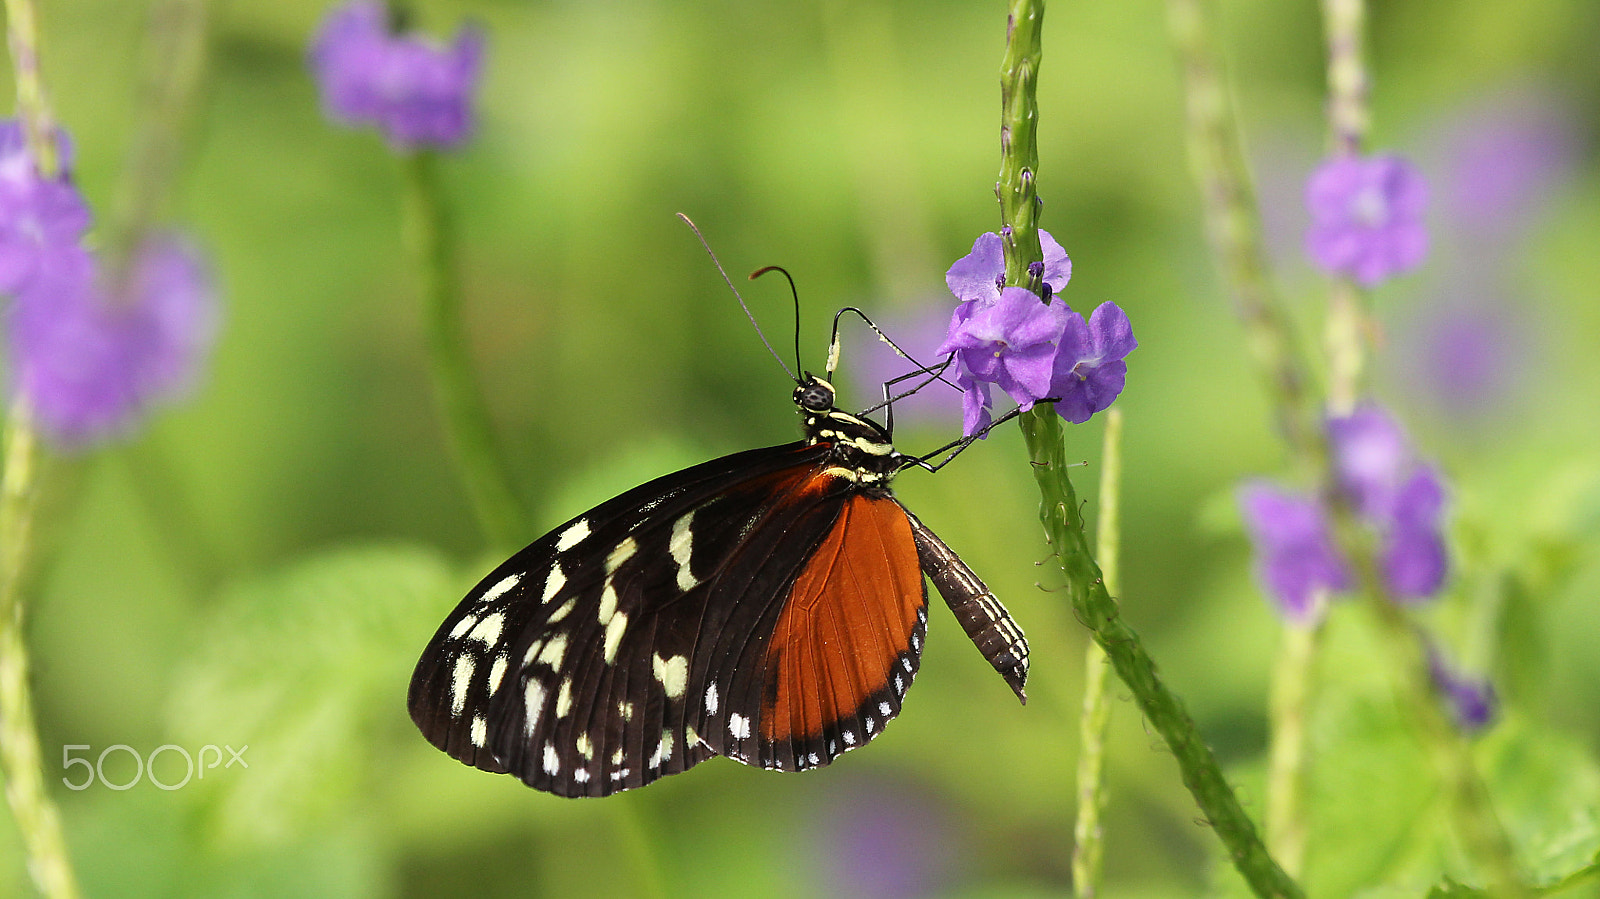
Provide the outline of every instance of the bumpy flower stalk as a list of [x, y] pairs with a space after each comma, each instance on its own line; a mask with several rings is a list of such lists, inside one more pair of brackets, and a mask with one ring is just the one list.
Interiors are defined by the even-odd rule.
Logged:
[[1309, 759], [1307, 749], [1309, 719], [1316, 687], [1315, 672], [1322, 628], [1315, 625], [1302, 626], [1291, 623], [1285, 626], [1273, 674], [1269, 704], [1271, 727], [1264, 822], [1268, 842], [1285, 870], [1297, 876], [1303, 872], [1308, 836], [1306, 813], [1306, 779]]
[[[1076, 493], [1069, 479], [1061, 420], [1046, 403], [1021, 415], [1021, 425], [1041, 496], [1041, 521], [1065, 581], [1064, 588], [1077, 616], [1090, 630], [1150, 722], [1173, 751], [1185, 783], [1251, 889], [1260, 897], [1300, 897], [1304, 893], [1274, 862], [1180, 700], [1162, 682], [1136, 633], [1121, 620], [1117, 603], [1110, 596], [1087, 542]], [[1042, 260], [1036, 229], [1037, 202], [1033, 178], [1038, 166], [1035, 138], [1038, 110], [1035, 88], [1041, 52], [1043, 0], [1011, 0], [1007, 47], [1002, 68], [1002, 171], [998, 187], [1006, 240], [1007, 285], [1026, 285], [1029, 265]]]
[[430, 366], [436, 398], [460, 472], [485, 535], [498, 546], [508, 549], [520, 546], [527, 536], [523, 509], [516, 498], [508, 468], [494, 440], [487, 407], [466, 352], [467, 341], [462, 320], [453, 228], [440, 193], [435, 154], [427, 149], [401, 153], [404, 176], [405, 223], [407, 242], [414, 259], [425, 316]]
[[[1111, 706], [1109, 701], [1108, 658], [1099, 644], [1091, 641], [1086, 647], [1084, 699], [1080, 722], [1080, 743], [1077, 782], [1078, 805], [1072, 865], [1074, 896], [1089, 899], [1098, 895], [1104, 848], [1100, 816], [1106, 800], [1104, 785], [1104, 753]], [[1122, 410], [1114, 408], [1107, 411], [1103, 444], [1096, 551], [1108, 592], [1115, 593], [1119, 586], [1121, 451]]]
[[[1205, 0], [1168, 0], [1169, 26], [1184, 76], [1190, 163], [1201, 192], [1208, 232], [1246, 330], [1247, 341], [1269, 388], [1279, 425], [1294, 458], [1304, 461], [1309, 472], [1324, 468], [1326, 456], [1308, 365], [1292, 336], [1282, 300], [1269, 276], [1253, 188], [1239, 141], [1232, 103], [1220, 57], [1212, 41]], [[1292, 633], [1293, 625], [1285, 630], [1275, 673], [1266, 821], [1268, 841], [1288, 871], [1299, 873], [1304, 854], [1305, 730], [1314, 669], [1313, 635]]]
[[1266, 383], [1282, 434], [1298, 458], [1317, 459], [1321, 410], [1316, 407], [1308, 365], [1290, 330], [1283, 303], [1269, 277], [1253, 187], [1240, 145], [1220, 56], [1212, 46], [1204, 0], [1168, 0], [1169, 26], [1184, 78], [1190, 163], [1201, 190], [1207, 232], [1233, 294], [1238, 313], [1246, 329], [1247, 344]]
[[[26, 399], [20, 396], [11, 404], [0, 446], [0, 600], [0, 771], [4, 775], [6, 795], [25, 845], [30, 875], [40, 892], [51, 899], [69, 899], [79, 894], [56, 807], [45, 789], [42, 758], [29, 681], [30, 664], [23, 633], [24, 610], [21, 598], [24, 571], [30, 556], [40, 460], [31, 414]], [[36, 9], [30, 0], [6, 0], [8, 36], [18, 94], [18, 106], [30, 150], [42, 176], [51, 178], [57, 170], [54, 124], [39, 75]]]
[[[1368, 101], [1369, 81], [1364, 59], [1365, 0], [1323, 0], [1322, 9], [1328, 52], [1328, 115], [1331, 143], [1336, 154], [1355, 157], [1362, 152], [1370, 125]], [[1345, 415], [1352, 410], [1362, 393], [1368, 346], [1374, 327], [1370, 314], [1368, 296], [1347, 276], [1332, 278], [1324, 337], [1329, 366], [1328, 401], [1330, 414]]]
[[[138, 133], [108, 215], [105, 266], [107, 283], [122, 285], [133, 260], [156, 223], [159, 210], [182, 160], [181, 150], [206, 68], [206, 11], [204, 0], [162, 0], [150, 12], [144, 92]], [[113, 301], [126, 291], [112, 290]]]
[[[1266, 371], [1280, 420], [1292, 424], [1284, 430], [1293, 456], [1321, 485], [1337, 482], [1316, 399], [1307, 387], [1306, 367], [1294, 349], [1280, 304], [1266, 276], [1259, 222], [1237, 138], [1237, 127], [1231, 101], [1220, 76], [1220, 56], [1210, 40], [1206, 0], [1169, 0], [1169, 22], [1185, 76], [1192, 162], [1206, 208], [1212, 240], [1239, 305], [1259, 365]], [[1431, 690], [1424, 647], [1380, 579], [1372, 545], [1362, 539], [1351, 510], [1337, 500], [1332, 504], [1338, 541], [1356, 571], [1359, 590], [1366, 596], [1398, 670], [1400, 701], [1452, 799], [1453, 821], [1471, 856], [1481, 865], [1497, 895], [1524, 896], [1511, 845], [1471, 760], [1470, 748], [1453, 727]], [[1292, 810], [1304, 806], [1293, 794], [1303, 790], [1303, 736], [1293, 732], [1305, 726], [1304, 711], [1292, 712], [1293, 703], [1275, 705], [1274, 729], [1290, 729], [1274, 739], [1274, 750], [1287, 753], [1268, 762], [1279, 779], [1268, 788], [1288, 792], [1289, 796], [1268, 796], [1269, 809]], [[1342, 61], [1334, 90], [1347, 92], [1335, 124], [1345, 136], [1355, 134], [1346, 123], [1359, 121], [1350, 117], [1351, 98], [1364, 91], [1364, 74], [1353, 81], [1347, 70], [1361, 49], [1349, 29], [1359, 30], [1361, 10], [1345, 0], [1329, 0], [1330, 12], [1338, 14], [1329, 31], [1346, 35], [1333, 40]], [[1281, 837], [1291, 846], [1304, 824], [1277, 817], [1273, 845]], [[1292, 637], [1286, 643], [1284, 665], [1309, 668], [1312, 653], [1294, 648]]]

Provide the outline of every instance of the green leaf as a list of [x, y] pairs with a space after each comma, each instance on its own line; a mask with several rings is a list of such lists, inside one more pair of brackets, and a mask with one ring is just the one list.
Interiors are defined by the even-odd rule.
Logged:
[[[404, 701], [410, 674], [419, 653], [446, 612], [468, 586], [437, 553], [424, 548], [395, 546], [339, 549], [226, 591], [212, 620], [202, 626], [191, 656], [180, 666], [179, 686], [170, 705], [173, 740], [199, 754], [199, 746], [243, 748], [242, 763], [202, 770], [194, 785], [212, 802], [214, 832], [226, 839], [273, 840], [302, 832], [305, 825], [335, 815], [352, 796], [364, 795], [383, 766], [376, 747], [395, 743], [378, 737], [411, 729]], [[232, 757], [224, 748], [219, 757], [225, 764]]]

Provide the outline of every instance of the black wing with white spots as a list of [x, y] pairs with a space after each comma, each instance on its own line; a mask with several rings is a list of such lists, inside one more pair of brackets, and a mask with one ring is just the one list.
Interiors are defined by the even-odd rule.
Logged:
[[431, 743], [468, 765], [513, 774], [532, 787], [564, 796], [601, 796], [649, 783], [718, 754], [752, 765], [790, 771], [819, 767], [874, 738], [895, 715], [918, 667], [927, 621], [925, 570], [981, 650], [1020, 695], [1027, 668], [1027, 646], [1009, 616], [972, 572], [894, 499], [886, 483], [903, 463], [878, 426], [855, 417], [803, 405], [809, 440], [727, 456], [656, 479], [579, 515], [527, 547], [486, 577], [443, 622], [417, 664], [408, 696], [412, 718]]

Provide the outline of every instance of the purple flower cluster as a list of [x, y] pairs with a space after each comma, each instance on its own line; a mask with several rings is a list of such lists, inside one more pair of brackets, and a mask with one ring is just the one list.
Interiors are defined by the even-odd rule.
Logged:
[[991, 232], [978, 237], [969, 254], [956, 262], [946, 274], [947, 284], [960, 303], [953, 313], [944, 343], [936, 351], [937, 355], [956, 354], [956, 383], [963, 389], [963, 432], [981, 436], [992, 420], [989, 385], [996, 385], [1026, 411], [1041, 400], [1054, 399], [1056, 410], [1069, 421], [1080, 424], [1111, 404], [1123, 389], [1126, 373], [1125, 356], [1137, 346], [1126, 314], [1113, 303], [1103, 303], [1087, 320], [1055, 298], [1071, 277], [1071, 263], [1065, 251], [1046, 231], [1039, 232], [1045, 259], [1033, 273], [1044, 286], [1045, 298], [1023, 287], [1005, 287], [1002, 236]]
[[90, 221], [89, 209], [65, 172], [69, 154], [62, 151], [63, 174], [43, 179], [25, 146], [18, 122], [0, 122], [0, 251], [0, 290], [12, 297], [5, 313], [11, 393], [29, 403], [42, 431], [63, 447], [81, 448], [127, 432], [151, 403], [174, 397], [191, 384], [216, 332], [216, 307], [209, 273], [193, 246], [167, 235], [151, 237], [133, 253], [126, 275], [114, 285], [105, 284], [99, 261], [81, 242]]
[[310, 49], [310, 64], [320, 85], [323, 106], [329, 118], [349, 126], [374, 125], [384, 133], [392, 145], [404, 149], [426, 147], [449, 149], [460, 145], [470, 135], [473, 125], [472, 95], [481, 70], [483, 35], [477, 28], [462, 28], [448, 48], [423, 35], [397, 33], [386, 5], [378, 0], [353, 0], [332, 10], [325, 19]]
[[[1445, 488], [1436, 469], [1417, 459], [1401, 427], [1380, 408], [1366, 406], [1345, 417], [1328, 419], [1326, 426], [1341, 498], [1378, 540], [1380, 569], [1386, 586], [1396, 599], [1415, 602], [1430, 598], [1441, 588], [1449, 568], [1442, 530]], [[1348, 563], [1337, 548], [1324, 502], [1317, 498], [1288, 492], [1260, 482], [1245, 485], [1239, 498], [1254, 547], [1258, 575], [1287, 618], [1303, 623], [1319, 615], [1322, 599], [1355, 585]]]
[[1492, 721], [1498, 706], [1498, 695], [1489, 679], [1470, 677], [1450, 663], [1436, 647], [1430, 645], [1428, 649], [1429, 672], [1435, 688], [1448, 705], [1459, 728], [1469, 732], [1481, 730]]
[[1428, 250], [1428, 234], [1422, 220], [1428, 193], [1420, 173], [1405, 159], [1391, 154], [1368, 157], [1336, 156], [1327, 160], [1312, 174], [1306, 185], [1306, 202], [1313, 220], [1306, 237], [1307, 250], [1314, 262], [1325, 271], [1354, 279], [1360, 286], [1371, 287], [1419, 265]]

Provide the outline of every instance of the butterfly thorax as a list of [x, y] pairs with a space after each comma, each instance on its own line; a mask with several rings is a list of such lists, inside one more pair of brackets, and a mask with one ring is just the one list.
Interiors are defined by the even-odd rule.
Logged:
[[827, 444], [831, 450], [825, 464], [829, 470], [864, 487], [885, 487], [893, 476], [904, 467], [905, 457], [896, 450], [886, 429], [874, 422], [839, 410], [832, 404], [836, 393], [830, 383], [807, 373], [794, 392], [794, 400], [802, 415], [807, 441], [811, 445]]

